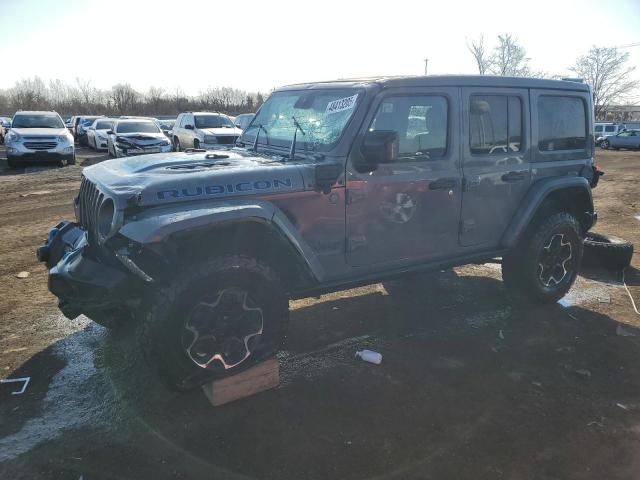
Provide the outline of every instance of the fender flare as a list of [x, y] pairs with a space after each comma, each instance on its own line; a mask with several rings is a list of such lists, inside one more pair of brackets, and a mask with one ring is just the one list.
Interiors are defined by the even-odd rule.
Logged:
[[592, 193], [588, 180], [583, 177], [549, 177], [535, 182], [524, 197], [512, 218], [502, 238], [501, 245], [508, 248], [515, 246], [522, 235], [533, 219], [539, 208], [547, 197], [554, 192], [569, 188], [576, 188], [583, 189], [588, 196], [589, 202], [589, 213], [594, 213]]
[[304, 240], [296, 228], [282, 212], [270, 202], [255, 200], [238, 200], [225, 202], [208, 203], [200, 205], [186, 204], [176, 204], [150, 209], [136, 216], [134, 220], [127, 222], [118, 232], [132, 241], [142, 244], [160, 243], [172, 234], [207, 227], [212, 228], [233, 222], [262, 222], [277, 230], [291, 245], [299, 255], [308, 268], [310, 274], [319, 282], [325, 277], [325, 272], [315, 253]]

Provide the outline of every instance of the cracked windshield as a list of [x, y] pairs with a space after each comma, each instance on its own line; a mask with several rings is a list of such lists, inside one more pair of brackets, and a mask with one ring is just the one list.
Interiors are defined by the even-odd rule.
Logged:
[[327, 151], [338, 141], [355, 110], [360, 96], [357, 90], [333, 90], [329, 91], [293, 92], [274, 93], [265, 103], [260, 110], [244, 136], [244, 141], [253, 142], [260, 125], [265, 128], [260, 132], [259, 145], [268, 144], [288, 147], [291, 143], [296, 132], [296, 142], [301, 148], [316, 151]]

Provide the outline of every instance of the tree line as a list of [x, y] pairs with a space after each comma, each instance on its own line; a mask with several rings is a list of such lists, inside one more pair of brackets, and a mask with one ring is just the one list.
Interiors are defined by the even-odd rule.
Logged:
[[[572, 73], [583, 80], [592, 87], [594, 108], [596, 119], [603, 119], [610, 106], [637, 101], [640, 83], [632, 77], [637, 67], [628, 65], [629, 54], [614, 47], [601, 47], [593, 46], [587, 53], [577, 58], [574, 65], [568, 68]], [[527, 55], [526, 50], [512, 34], [505, 33], [498, 36], [493, 47], [486, 45], [482, 36], [467, 43], [467, 47], [474, 59], [479, 74], [549, 78], [561, 78], [557, 75], [546, 72], [532, 70], [530, 66], [530, 59]]]
[[264, 94], [249, 92], [229, 87], [210, 87], [195, 96], [186, 95], [180, 88], [170, 91], [160, 87], [152, 86], [145, 92], [139, 92], [127, 83], [120, 83], [107, 90], [98, 89], [89, 80], [78, 78], [72, 85], [57, 79], [46, 82], [41, 78], [37, 76], [19, 80], [10, 88], [0, 92], [0, 113], [10, 114], [18, 110], [54, 110], [63, 115], [83, 114], [90, 115], [175, 115], [181, 112], [202, 110], [217, 111], [233, 115], [255, 112], [264, 101]]

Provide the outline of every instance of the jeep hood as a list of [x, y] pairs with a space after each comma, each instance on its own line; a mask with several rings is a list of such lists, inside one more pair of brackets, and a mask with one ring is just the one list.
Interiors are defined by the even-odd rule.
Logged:
[[280, 157], [273, 158], [260, 156], [237, 149], [230, 149], [205, 152], [182, 152], [146, 155], [109, 160], [84, 169], [83, 173], [86, 178], [96, 184], [100, 190], [113, 197], [118, 207], [164, 205], [168, 203], [201, 200], [211, 200], [236, 196], [259, 195], [297, 191], [305, 189], [302, 174], [296, 164], [282, 162]]

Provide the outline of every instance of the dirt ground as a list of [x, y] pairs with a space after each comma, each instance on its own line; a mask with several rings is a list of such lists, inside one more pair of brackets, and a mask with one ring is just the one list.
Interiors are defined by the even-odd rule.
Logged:
[[[17, 171], [7, 170], [4, 149], [0, 147], [0, 362], [0, 378], [32, 377], [24, 395], [10, 395], [13, 385], [0, 385], [0, 478], [131, 478], [406, 479], [640, 479], [640, 316], [635, 314], [618, 273], [585, 270], [568, 296], [557, 305], [523, 310], [514, 306], [506, 299], [498, 264], [474, 265], [434, 274], [425, 285], [425, 296], [410, 302], [388, 294], [380, 284], [291, 303], [292, 315], [287, 350], [280, 354], [282, 384], [276, 389], [214, 410], [201, 392], [179, 395], [164, 390], [145, 369], [127, 331], [111, 333], [82, 317], [70, 322], [59, 314], [54, 297], [48, 293], [45, 268], [35, 260], [35, 251], [50, 227], [63, 218], [73, 218], [72, 199], [78, 190], [81, 169], [106, 157], [82, 149], [75, 167], [36, 166]], [[640, 246], [640, 152], [598, 152], [597, 161], [606, 172], [594, 194], [600, 221], [594, 230], [621, 236]], [[625, 277], [631, 293], [640, 307], [640, 257], [637, 253]], [[354, 352], [365, 347], [382, 352], [383, 364], [375, 366], [354, 360]], [[21, 271], [29, 272], [27, 279], [15, 277]]]

